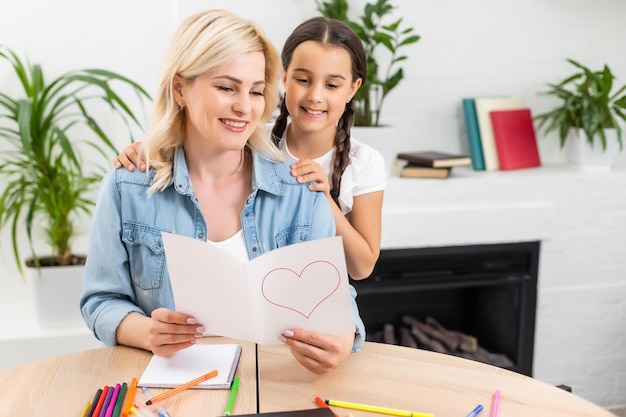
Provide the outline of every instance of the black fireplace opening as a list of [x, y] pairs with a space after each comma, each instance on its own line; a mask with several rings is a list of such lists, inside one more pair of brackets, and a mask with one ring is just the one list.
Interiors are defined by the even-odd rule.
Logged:
[[433, 320], [447, 331], [467, 335], [476, 340], [481, 349], [499, 357], [508, 358], [504, 365], [499, 361], [491, 363], [532, 377], [532, 372], [540, 241], [511, 243], [420, 248], [390, 249], [382, 250], [372, 276], [364, 280], [352, 282], [358, 293], [357, 300], [361, 315], [370, 341], [383, 341], [383, 333], [392, 328], [398, 340], [408, 317], [423, 322]]

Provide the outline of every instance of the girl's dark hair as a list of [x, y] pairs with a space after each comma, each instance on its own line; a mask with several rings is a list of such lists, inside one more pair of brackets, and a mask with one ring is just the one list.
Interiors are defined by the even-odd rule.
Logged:
[[[359, 37], [348, 25], [341, 21], [322, 17], [314, 17], [300, 24], [287, 39], [282, 50], [282, 64], [285, 72], [290, 64], [295, 48], [305, 41], [314, 41], [324, 44], [331, 44], [345, 49], [350, 54], [352, 65], [352, 81], [361, 78], [364, 85], [367, 75], [367, 57], [362, 43]], [[353, 123], [354, 111], [354, 103], [352, 99], [346, 104], [344, 112], [338, 122], [334, 144], [336, 151], [332, 165], [331, 180], [331, 195], [337, 204], [342, 175], [349, 162], [350, 140], [350, 130]], [[280, 114], [276, 121], [272, 133], [273, 139], [277, 146], [283, 135], [287, 124], [288, 112], [285, 101], [283, 96], [280, 107]]]

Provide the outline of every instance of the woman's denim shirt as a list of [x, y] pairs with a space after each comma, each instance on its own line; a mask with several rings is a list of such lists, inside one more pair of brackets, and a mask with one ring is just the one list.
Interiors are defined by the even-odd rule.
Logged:
[[[132, 311], [150, 316], [153, 310], [162, 307], [174, 310], [174, 303], [161, 235], [164, 231], [206, 241], [207, 227], [192, 187], [182, 147], [178, 147], [174, 156], [173, 181], [166, 188], [148, 195], [147, 191], [152, 181], [154, 170], [142, 174], [139, 170], [113, 169], [103, 178], [91, 229], [83, 292], [80, 303], [83, 318], [96, 337], [109, 346], [116, 344], [116, 331], [121, 321]], [[295, 161], [271, 162], [253, 153], [253, 169], [252, 192], [246, 200], [241, 219], [248, 254], [250, 259], [277, 248], [295, 243], [335, 236], [335, 226], [328, 200], [322, 193], [309, 191], [307, 184], [298, 184], [290, 172], [289, 165]], [[356, 330], [353, 352], [361, 349], [364, 340], [365, 330], [356, 305], [356, 290], [350, 285]], [[206, 270], [211, 271], [210, 265], [206, 265]]]

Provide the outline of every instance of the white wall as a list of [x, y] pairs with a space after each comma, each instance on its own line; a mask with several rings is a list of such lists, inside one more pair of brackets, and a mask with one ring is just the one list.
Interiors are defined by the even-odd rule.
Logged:
[[[549, 82], [559, 81], [572, 71], [564, 58], [573, 58], [595, 69], [608, 63], [621, 83], [626, 83], [626, 56], [623, 52], [623, 18], [626, 14], [626, 2], [619, 0], [436, 0], [396, 0], [399, 10], [395, 17], [403, 16], [406, 24], [413, 26], [422, 39], [404, 50], [411, 57], [404, 65], [406, 76], [400, 87], [389, 98], [382, 116], [384, 123], [397, 125], [399, 134], [395, 146], [395, 152], [429, 148], [457, 152], [468, 152], [460, 103], [463, 97], [490, 95], [522, 96], [535, 115], [548, 109], [557, 102], [552, 98], [538, 95]], [[215, 7], [225, 8], [259, 23], [279, 49], [289, 32], [301, 21], [316, 14], [314, 0], [179, 0], [36, 0], [18, 1], [1, 0], [0, 5], [0, 43], [5, 44], [21, 55], [27, 54], [31, 61], [42, 63], [49, 78], [74, 68], [101, 67], [121, 72], [153, 91], [162, 53], [174, 28], [182, 17], [201, 9]], [[18, 278], [9, 249], [8, 233], [1, 234], [0, 273], [0, 304], [24, 302], [27, 296], [24, 283]], [[542, 160], [546, 162], [562, 162], [557, 139], [539, 134], [538, 139]], [[0, 67], [0, 91], [15, 90], [14, 79], [8, 76], [8, 68], [3, 63]], [[87, 241], [84, 236], [75, 246], [84, 250]], [[618, 165], [626, 167], [626, 152], [621, 155]], [[362, 5], [366, 0], [350, 0], [353, 5]], [[354, 12], [360, 12], [361, 7], [353, 6]]]
[[[626, 15], [626, 2], [618, 0], [503, 0], [439, 0], [435, 2], [422, 0], [396, 0], [397, 10], [394, 17], [403, 17], [406, 24], [412, 26], [423, 39], [403, 50], [409, 57], [404, 66], [406, 76], [400, 87], [389, 96], [382, 117], [384, 122], [398, 126], [397, 150], [434, 148], [452, 151], [468, 151], [460, 103], [461, 98], [485, 95], [513, 95], [522, 96], [535, 115], [546, 110], [556, 103], [555, 98], [537, 95], [548, 83], [558, 81], [571, 73], [572, 67], [564, 59], [572, 58], [595, 69], [608, 62], [620, 82], [626, 83], [626, 56], [623, 52], [622, 16]], [[32, 0], [18, 3], [5, 0], [0, 4], [0, 42], [8, 45], [20, 53], [27, 53], [31, 60], [44, 63], [50, 76], [75, 67], [99, 66], [123, 72], [152, 90], [163, 50], [174, 27], [182, 17], [206, 8], [226, 8], [240, 15], [257, 21], [279, 49], [290, 31], [301, 21], [316, 14], [314, 0], [172, 0], [166, 1], [134, 0], [130, 1]], [[538, 138], [543, 162], [562, 161], [555, 136], [545, 139], [541, 133]], [[351, 0], [353, 12], [359, 14], [366, 0]], [[0, 80], [0, 88], [5, 89], [10, 82], [4, 75]]]

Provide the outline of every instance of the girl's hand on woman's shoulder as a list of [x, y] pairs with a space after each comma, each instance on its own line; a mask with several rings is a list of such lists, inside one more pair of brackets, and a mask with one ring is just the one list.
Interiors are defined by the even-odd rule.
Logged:
[[130, 171], [134, 171], [138, 166], [141, 172], [146, 172], [146, 165], [144, 161], [140, 156], [141, 142], [134, 142], [126, 147], [123, 151], [112, 160], [113, 164], [115, 168], [120, 168], [124, 167]]
[[294, 176], [299, 183], [312, 183], [309, 187], [310, 190], [315, 191], [321, 191], [330, 196], [330, 186], [328, 178], [322, 167], [314, 161], [310, 159], [302, 159], [291, 165], [291, 175]]

